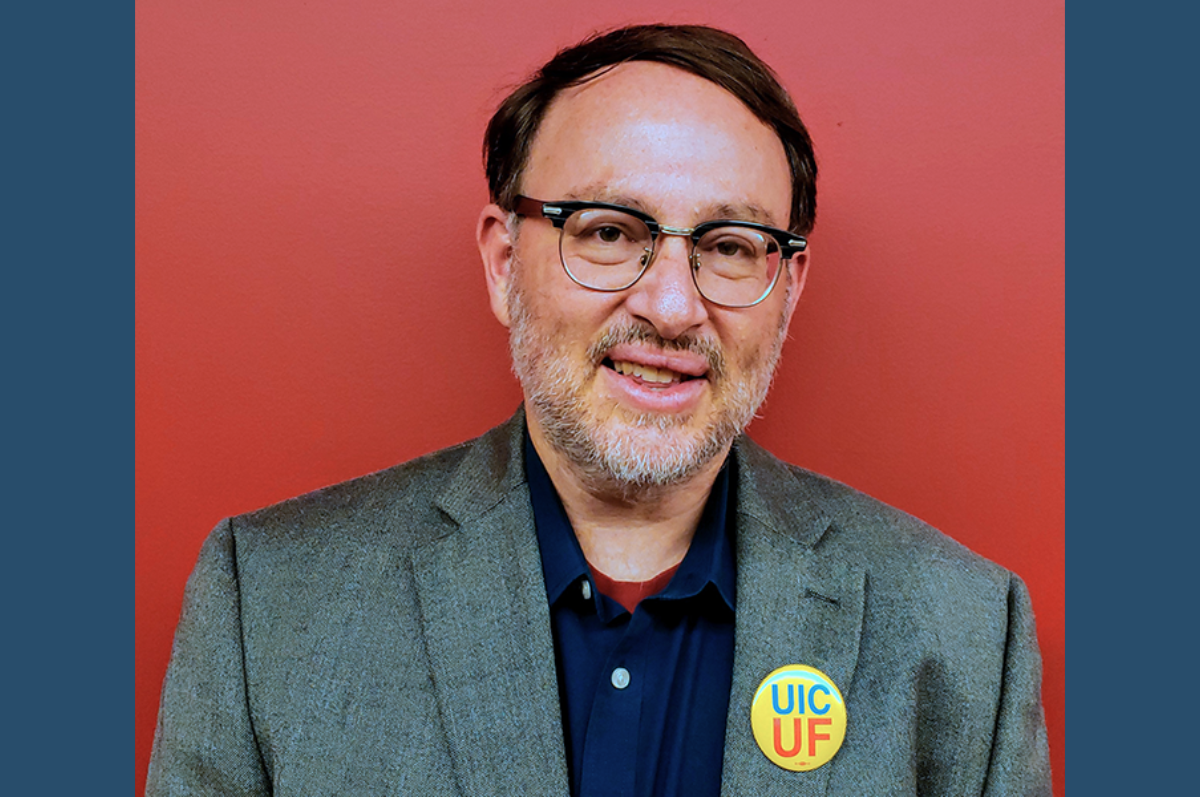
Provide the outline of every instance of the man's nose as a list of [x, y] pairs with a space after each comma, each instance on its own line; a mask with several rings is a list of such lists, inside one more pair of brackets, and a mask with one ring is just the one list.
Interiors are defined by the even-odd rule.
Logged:
[[653, 260], [641, 279], [630, 290], [625, 306], [632, 314], [649, 322], [663, 338], [674, 339], [702, 323], [707, 317], [707, 308], [693, 281], [690, 261], [691, 243], [685, 236], [661, 235], [657, 243]]

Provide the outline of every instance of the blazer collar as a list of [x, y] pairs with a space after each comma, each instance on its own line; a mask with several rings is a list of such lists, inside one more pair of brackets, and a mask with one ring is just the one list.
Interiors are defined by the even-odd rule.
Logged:
[[837, 499], [827, 492], [826, 482], [783, 463], [743, 436], [734, 447], [738, 462], [738, 602], [735, 631], [735, 658], [727, 720], [722, 795], [822, 795], [838, 759], [809, 772], [789, 772], [770, 762], [758, 748], [751, 731], [750, 714], [754, 691], [768, 674], [783, 665], [798, 664], [812, 666], [827, 674], [846, 696], [850, 689], [858, 659], [864, 605], [865, 567], [837, 550]]
[[524, 409], [519, 409], [509, 420], [476, 439], [462, 444], [465, 454], [452, 475], [446, 488], [436, 499], [436, 504], [460, 525], [475, 520], [489, 512], [526, 484], [523, 456], [523, 439], [525, 427]]
[[434, 687], [447, 738], [453, 769], [461, 794], [559, 797], [569, 792], [551, 628], [531, 506], [525, 482], [521, 449], [524, 415], [519, 412], [510, 421], [471, 444], [436, 504], [459, 524], [458, 528], [414, 551], [412, 563], [419, 609]]

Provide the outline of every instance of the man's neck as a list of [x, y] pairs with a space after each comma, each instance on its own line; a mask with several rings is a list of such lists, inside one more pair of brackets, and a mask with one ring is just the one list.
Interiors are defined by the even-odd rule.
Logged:
[[688, 550], [716, 478], [726, 457], [716, 457], [696, 474], [684, 482], [670, 486], [649, 488], [632, 493], [625, 489], [607, 489], [585, 474], [549, 443], [532, 422], [529, 427], [531, 440], [562, 502], [585, 557], [591, 566], [617, 581], [645, 581], [681, 562]]

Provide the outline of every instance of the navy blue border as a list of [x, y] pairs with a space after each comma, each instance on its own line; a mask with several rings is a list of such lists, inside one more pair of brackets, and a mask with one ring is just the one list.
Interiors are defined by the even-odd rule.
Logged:
[[1067, 116], [1067, 297], [1067, 774], [1073, 794], [1183, 794], [1196, 788], [1184, 774], [1195, 759], [1197, 677], [1194, 657], [1200, 529], [1193, 506], [1199, 470], [1195, 463], [1200, 335], [1197, 331], [1197, 185], [1195, 12], [1166, 11], [1167, 3], [1120, 4], [1072, 4], [1068, 23]]
[[117, 784], [133, 786], [133, 633], [134, 141], [134, 10], [126, 5], [75, 3], [64, 5], [17, 4], [6, 9], [0, 52], [4, 70], [4, 263], [1, 295], [6, 364], [3, 394], [7, 418], [3, 577], [5, 696], [6, 794], [115, 794]]

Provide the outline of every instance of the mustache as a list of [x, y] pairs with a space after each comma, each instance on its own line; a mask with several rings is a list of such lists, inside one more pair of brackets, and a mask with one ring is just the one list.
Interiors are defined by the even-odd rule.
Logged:
[[719, 379], [726, 375], [726, 362], [725, 357], [719, 346], [711, 340], [687, 333], [673, 339], [667, 339], [661, 336], [649, 324], [632, 322], [614, 325], [606, 330], [589, 348], [588, 355], [593, 364], [598, 366], [605, 358], [610, 350], [620, 345], [637, 343], [644, 344], [665, 351], [685, 351], [699, 355], [704, 358], [708, 366], [710, 378]]

